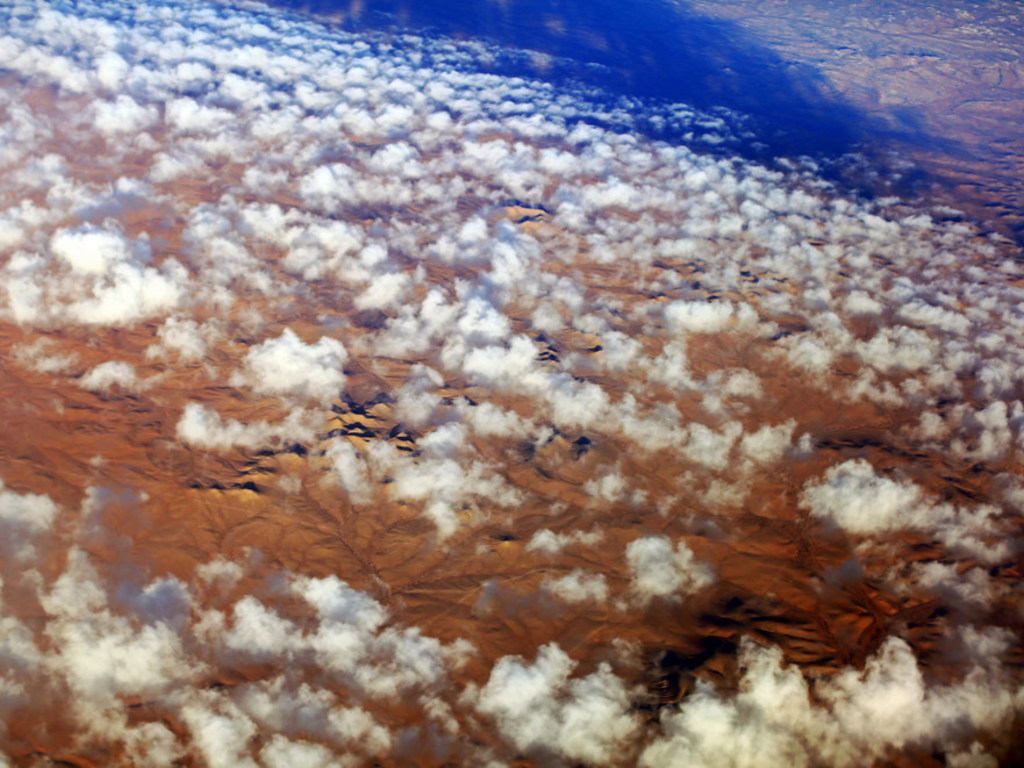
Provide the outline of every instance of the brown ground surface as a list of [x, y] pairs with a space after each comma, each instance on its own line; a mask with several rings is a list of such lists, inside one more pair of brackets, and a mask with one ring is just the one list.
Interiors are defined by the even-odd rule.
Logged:
[[[639, 691], [635, 705], [653, 723], [662, 707], [682, 700], [701, 680], [726, 693], [738, 686], [737, 649], [742, 637], [778, 647], [811, 680], [862, 664], [893, 633], [907, 639], [925, 671], [937, 680], [956, 680], [961, 671], [942, 658], [941, 641], [958, 607], [923, 588], [891, 580], [892, 568], [916, 563], [954, 563], [959, 572], [984, 567], [998, 597], [971, 617], [977, 625], [1008, 627], [1018, 637], [1006, 667], [1016, 677], [1024, 670], [1020, 598], [1024, 553], [995, 568], [949, 552], [930, 534], [911, 531], [864, 539], [830, 529], [797, 504], [801, 488], [837, 462], [864, 457], [882, 474], [900, 472], [937, 499], [970, 506], [995, 499], [999, 475], [1024, 471], [1015, 457], [979, 463], [913, 440], [905, 431], [921, 413], [845, 397], [843, 390], [860, 363], [842, 358], [814, 381], [784, 362], [775, 339], [757, 338], [737, 328], [688, 341], [689, 369], [698, 379], [724, 368], [745, 368], [759, 377], [764, 393], [757, 399], [728, 401], [726, 414], [750, 430], [795, 419], [795, 435], [813, 434], [813, 452], [750, 471], [706, 472], [681, 455], [638, 446], [615, 430], [556, 430], [539, 445], [518, 438], [470, 437], [469, 447], [523, 494], [523, 503], [504, 507], [479, 498], [458, 508], [459, 527], [443, 541], [418, 504], [395, 498], [388, 476], [375, 482], [369, 501], [356, 503], [328, 477], [326, 452], [333, 443], [385, 441], [415, 463], [426, 431], [401, 422], [393, 404], [414, 363], [436, 360], [384, 357], [366, 346], [382, 318], [357, 311], [351, 291], [314, 283], [305, 297], [273, 300], [235, 288], [244, 305], [313, 344], [329, 319], [347, 349], [345, 396], [319, 405], [316, 439], [259, 450], [202, 450], [179, 441], [175, 430], [186, 403], [203, 403], [227, 419], [276, 422], [287, 414], [279, 398], [257, 396], [225, 381], [257, 339], [247, 335], [242, 311], [228, 319], [229, 334], [202, 359], [188, 362], [146, 356], [158, 339], [156, 321], [107, 330], [0, 322], [0, 463], [9, 490], [50, 496], [62, 509], [53, 534], [40, 544], [39, 572], [47, 583], [64, 570], [72, 542], [87, 552], [109, 583], [171, 575], [193, 583], [197, 567], [217, 557], [257, 563], [233, 594], [264, 588], [262, 579], [282, 570], [318, 577], [335, 575], [387, 605], [395, 625], [414, 626], [446, 643], [468, 639], [477, 649], [455, 683], [483, 685], [499, 658], [516, 654], [532, 659], [541, 645], [555, 641], [589, 673], [603, 660]], [[897, 107], [912, 107], [930, 132], [958, 137], [955, 152], [904, 147], [962, 205], [1011, 232], [1020, 226], [1020, 65], [987, 61], [989, 46], [952, 34], [941, 15], [931, 18], [944, 58], [898, 51], [901, 38], [881, 23], [869, 29], [813, 18], [814, 29], [835, 29], [836, 42], [803, 32], [792, 3], [710, 4], [771, 38], [790, 55], [820, 62], [837, 91], [884, 120], [900, 119]], [[666, 300], [646, 288], [663, 269], [691, 280], [688, 298], [760, 302], [768, 292], [792, 289], [764, 271], [727, 296], [700, 286], [701, 264], [673, 258], [626, 270], [595, 264], [583, 255], [552, 260], [543, 269], [572, 277], [585, 293], [635, 308]], [[644, 384], [638, 371], [608, 372], [597, 365], [601, 335], [568, 328], [536, 338], [524, 307], [505, 309], [515, 331], [534, 335], [539, 362], [569, 360], [574, 377], [600, 384], [614, 401], [634, 392], [644, 406], [673, 403], [688, 422], [711, 422], [698, 396]], [[73, 732], [66, 702], [30, 701], [8, 716], [3, 745], [17, 764], [105, 765], [117, 757], [117, 748]], [[713, 585], [682, 600], [633, 600], [624, 550], [636, 537], [656, 533], [684, 543], [717, 574]], [[143, 207], [120, 219], [127, 237], [148, 231], [160, 254], [189, 262], [181, 242], [182, 220], [165, 207]], [[527, 396], [473, 386], [454, 371], [442, 371], [444, 407], [454, 414], [458, 398], [498, 405], [527, 419], [546, 419]], [[559, 602], [541, 583], [582, 568], [605, 576], [610, 594], [607, 604]], [[141, 385], [89, 392], [74, 379], [109, 359], [131, 363]], [[31, 586], [6, 583], [4, 609], [43, 635], [46, 617]], [[614, 467], [643, 498], [601, 502], [584, 492], [582, 484]], [[511, 206], [496, 211], [554, 248], [563, 236], [541, 210]], [[40, 372], [18, 362], [18, 351], [42, 339], [75, 361], [62, 373]], [[202, 686], [228, 686], [271, 677], [277, 670], [251, 663], [225, 664], [207, 671]], [[605, 534], [597, 543], [570, 544], [553, 556], [525, 548], [542, 528], [564, 535], [596, 528]], [[635, 338], [652, 357], [667, 341], [623, 313], [608, 312], [609, 326]], [[185, 730], [159, 702], [125, 701], [130, 722], [162, 721], [181, 734]], [[425, 285], [450, 286], [479, 268], [427, 263]], [[166, 187], [180, 203], [214, 202], [217, 194], [195, 179]], [[378, 710], [391, 726], [412, 723], [419, 712], [401, 702]], [[941, 758], [910, 748], [885, 765], [938, 766]], [[111, 175], [111, 169], [81, 153], [80, 179]], [[467, 720], [468, 739], [497, 746], [495, 731]], [[291, 280], [270, 248], [256, 256], [282, 283]], [[91, 487], [106, 495], [97, 515], [80, 514]], [[426, 754], [394, 758], [394, 765], [435, 765], [441, 761]], [[241, 170], [228, 166], [214, 170], [222, 189], [232, 186]], [[147, 162], [142, 153], [124, 158], [126, 172]], [[992, 89], [982, 99], [963, 96], [989, 81]], [[950, 71], [945, 63], [955, 56], [973, 64]], [[214, 311], [200, 308], [191, 319], [206, 320]], [[1009, 765], [1019, 741], [1001, 754]], [[609, 650], [628, 644], [633, 657]], [[789, 28], [774, 22], [794, 13]], [[842, 570], [855, 557], [861, 568]]]

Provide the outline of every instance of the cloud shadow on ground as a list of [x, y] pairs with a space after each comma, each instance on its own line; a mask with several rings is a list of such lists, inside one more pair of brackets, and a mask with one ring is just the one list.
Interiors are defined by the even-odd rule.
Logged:
[[812, 67], [785, 60], [755, 40], [734, 23], [699, 15], [682, 3], [663, 0], [489, 0], [273, 0], [278, 6], [330, 16], [348, 30], [398, 30], [422, 33], [434, 32], [458, 38], [495, 41], [510, 48], [534, 50], [567, 61], [557, 66], [510, 73], [554, 80], [577, 80], [621, 94], [708, 108], [722, 107], [749, 115], [757, 140], [743, 150], [751, 157], [807, 155], [833, 158], [853, 149], [872, 129], [862, 111], [831, 94], [823, 76]]

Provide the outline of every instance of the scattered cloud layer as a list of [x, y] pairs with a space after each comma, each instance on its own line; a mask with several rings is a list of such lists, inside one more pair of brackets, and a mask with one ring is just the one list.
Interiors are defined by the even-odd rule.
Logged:
[[[355, 765], [412, 759], [502, 765], [519, 755], [546, 765], [856, 765], [919, 753], [958, 766], [994, 764], [1023, 715], [1019, 607], [1008, 613], [1020, 556], [1024, 435], [1024, 300], [1020, 266], [1002, 241], [912, 201], [850, 199], [808, 159], [760, 165], [729, 155], [737, 136], [723, 117], [493, 73], [487, 45], [411, 36], [358, 36], [259, 5], [29, 1], [0, 10], [0, 319], [12, 385], [44, 430], [75, 425], [75, 455], [37, 450], [29, 436], [11, 436], [0, 486], [0, 714], [16, 722], [52, 708], [69, 742], [128, 765]], [[698, 622], [691, 606], [726, 594], [721, 611], [761, 598], [768, 620], [803, 589], [817, 601], [842, 600], [851, 624], [825, 627], [836, 647], [830, 657], [742, 615], [719, 625], [723, 650], [671, 701], [641, 683], [662, 653], [687, 654], [686, 637], [642, 620]], [[224, 519], [194, 528], [193, 575], [130, 559], [132, 525], [155, 509], [171, 518], [192, 504]], [[206, 534], [219, 542], [276, 514], [311, 553], [308, 573], [259, 558], [199, 557]], [[447, 556], [466, 556], [451, 628], [406, 621], [402, 615]], [[143, 486], [157, 475], [174, 480], [170, 512], [132, 489], [138, 510], [109, 526], [96, 482]], [[394, 597], [373, 562], [383, 534], [404, 533], [402, 558], [424, 569]], [[521, 565], [529, 574], [494, 599], [500, 630], [478, 633], [462, 606]], [[588, 615], [579, 643], [537, 640], [518, 600], [558, 622]], [[799, 563], [802, 583], [774, 576], [780, 559], [769, 538]], [[682, 144], [647, 140], [639, 124], [671, 125]], [[326, 563], [359, 571], [373, 590], [325, 573]], [[261, 498], [258, 513], [229, 496], [233, 491]], [[795, 610], [777, 622], [804, 632]]]

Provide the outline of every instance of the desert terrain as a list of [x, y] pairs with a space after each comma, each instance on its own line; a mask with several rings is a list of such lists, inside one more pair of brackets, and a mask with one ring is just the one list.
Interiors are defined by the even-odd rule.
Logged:
[[[677, 104], [654, 117], [716, 140], [674, 145], [630, 130], [630, 114], [651, 105], [482, 72], [485, 53], [467, 42], [351, 34], [267, 7], [157, 3], [133, 9], [97, 1], [76, 7], [17, 6], [0, 29], [0, 499], [0, 764], [35, 766], [627, 765], [990, 766], [1019, 764], [1024, 706], [1023, 580], [1024, 278], [1013, 222], [973, 216], [978, 197], [952, 212], [953, 195], [854, 196], [807, 158], [762, 165], [733, 153], [729, 123]], [[977, 157], [952, 175], [985, 174], [987, 194], [1013, 208], [1015, 174], [991, 177]], [[956, 109], [967, 144], [985, 128]]]
[[902, 191], [946, 198], [951, 206], [1020, 243], [1024, 226], [1022, 215], [1021, 163], [1024, 153], [1019, 127], [1024, 117], [1024, 50], [1018, 33], [1024, 21], [1019, 5], [1005, 1], [965, 5], [937, 2], [850, 3], [725, 0], [693, 0], [686, 7], [715, 19], [735, 24], [792, 65], [813, 68], [820, 87], [838, 101], [854, 106], [865, 114], [870, 131], [888, 140], [881, 143], [895, 167], [903, 166]]

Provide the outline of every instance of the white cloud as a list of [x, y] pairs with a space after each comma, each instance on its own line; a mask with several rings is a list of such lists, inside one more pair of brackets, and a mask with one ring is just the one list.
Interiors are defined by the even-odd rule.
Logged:
[[202, 448], [218, 450], [226, 450], [236, 447], [251, 449], [263, 448], [288, 443], [303, 443], [312, 441], [322, 420], [321, 414], [299, 410], [292, 411], [281, 421], [273, 423], [258, 421], [243, 423], [233, 419], [224, 419], [214, 410], [199, 403], [190, 402], [186, 405], [176, 426], [176, 435], [182, 442]]
[[[33, 237], [39, 242], [45, 236], [47, 245], [31, 252], [18, 252], [4, 264], [7, 314], [16, 322], [24, 324], [49, 324], [126, 325], [148, 317], [159, 316], [186, 302], [189, 274], [176, 258], [153, 259], [147, 235], [127, 238], [111, 220], [102, 227], [91, 224], [59, 229], [49, 235], [45, 227]], [[118, 206], [108, 186], [100, 196], [71, 184], [73, 200], [51, 202], [56, 207], [69, 206], [94, 207], [100, 215], [110, 206]], [[68, 186], [55, 183], [50, 195]], [[131, 183], [122, 184], [120, 179], [118, 189], [131, 187]], [[40, 219], [33, 226], [46, 225]]]
[[790, 419], [783, 423], [775, 425], [765, 425], [756, 431], [745, 434], [740, 441], [739, 446], [742, 455], [759, 464], [770, 464], [781, 459], [791, 446], [793, 433], [796, 427], [796, 420]]
[[177, 132], [211, 133], [221, 129], [235, 120], [235, 116], [228, 110], [220, 108], [206, 106], [191, 98], [185, 97], [167, 101], [165, 109], [165, 122]]
[[[314, 477], [317, 470], [335, 476], [354, 506], [411, 507], [433, 521], [440, 537], [545, 502], [522, 477], [537, 469], [611, 504], [623, 501], [635, 485], [615, 456], [650, 461], [700, 503], [739, 504], [769, 470], [791, 481], [784, 458], [808, 459], [847, 403], [904, 414], [919, 428], [897, 435], [910, 451], [942, 452], [944, 469], [981, 461], [1008, 472], [1024, 451], [1022, 294], [1002, 246], [965, 224], [944, 225], [879, 201], [850, 201], [817, 177], [810, 161], [770, 170], [732, 156], [699, 154], [699, 143], [731, 142], [723, 121], [677, 105], [656, 113], [626, 99], [611, 104], [544, 83], [477, 72], [494, 52], [474, 43], [343, 34], [264, 7], [230, 9], [157, 0], [128, 9], [86, 0], [73, 5], [20, 7], [0, 33], [0, 58], [12, 76], [0, 94], [0, 236], [3, 320], [19, 324], [11, 356], [24, 370], [69, 375], [96, 392], [141, 386], [139, 372], [159, 365], [213, 385], [182, 408], [175, 434], [193, 448], [254, 450], [320, 438], [325, 406], [346, 389], [373, 379], [397, 398], [391, 415], [423, 431], [411, 456], [378, 439], [359, 445], [337, 438], [309, 459], [292, 488], [331, 495], [343, 491]], [[139, 765], [186, 758], [214, 765], [363, 762], [364, 751], [409, 753], [418, 736], [394, 724], [397, 702], [418, 712], [418, 727], [439, 753], [462, 738], [447, 675], [467, 652], [402, 624], [400, 600], [384, 605], [340, 582], [281, 575], [273, 600], [226, 561], [200, 568], [196, 589], [215, 605], [160, 618], [157, 597], [195, 594], [167, 581], [112, 590], [75, 555], [55, 584], [32, 571], [48, 615], [31, 626], [2, 616], [2, 657], [23, 659], [0, 679], [0, 706], [18, 706], [39, 683], [69, 689], [80, 728], [122, 743]], [[744, 680], [735, 696], [700, 687], [664, 719], [645, 762], [851, 764], [914, 740], [946, 753], [949, 764], [990, 761], [974, 737], [1019, 709], [1019, 693], [978, 654], [961, 680], [941, 686], [916, 672], [908, 645], [890, 638], [864, 670], [848, 670], [811, 688], [772, 651], [744, 648]], [[942, 557], [895, 564], [886, 577], [895, 593], [927, 596], [972, 618], [1001, 603], [1004, 577], [987, 569], [1018, 558], [1021, 544], [999, 492], [962, 506], [928, 496], [929, 463], [890, 475], [846, 454], [798, 494], [809, 515], [875, 540], [909, 528], [935, 538]], [[573, 679], [569, 657], [548, 645], [533, 662], [499, 659], [478, 701], [511, 746], [537, 761], [630, 762], [644, 737], [626, 685], [604, 668]], [[684, 544], [640, 528], [624, 554], [634, 597], [685, 595], [711, 584], [713, 574]], [[602, 532], [535, 532], [525, 548], [560, 576], [545, 579], [545, 591], [585, 612], [608, 598], [607, 578], [557, 559], [585, 556]], [[0, 488], [1, 548], [18, 569], [55, 540], [59, 510], [50, 499]], [[524, 470], [518, 448], [557, 429], [586, 431], [604, 468], [580, 476], [570, 458], [543, 455]], [[198, 658], [214, 667], [230, 657], [262, 660], [290, 674], [199, 691]], [[84, 372], [73, 353], [79, 326], [128, 326], [112, 360]], [[775, 397], [776, 386], [795, 373], [831, 405], [828, 413]], [[147, 696], [187, 733], [125, 718], [124, 698]], [[645, 120], [690, 130], [691, 143], [649, 142], [637, 129]], [[511, 197], [551, 210], [534, 222], [505, 219]], [[225, 380], [267, 400], [206, 401]], [[224, 341], [257, 337], [233, 376], [216, 370], [241, 347]], [[560, 359], [538, 360], [537, 329], [549, 335]], [[652, 508], [666, 505], [656, 481], [646, 497]], [[899, 542], [860, 543], [902, 556]], [[145, 369], [134, 349], [150, 339]], [[990, 647], [961, 633], [955, 644]], [[287, 316], [301, 332], [270, 325]]]
[[[247, 593], [221, 609], [204, 607], [201, 601], [224, 602], [237, 583], [237, 572], [226, 583], [217, 576], [189, 585], [167, 576], [142, 585], [109, 579], [106, 566], [75, 547], [69, 553], [66, 569], [47, 585], [37, 573], [38, 598], [44, 613], [33, 628], [0, 613], [0, 653], [6, 672], [0, 679], [0, 708], [45, 706], [51, 695], [72, 696], [66, 710], [84, 744], [123, 743], [133, 759], [160, 764], [187, 756], [211, 765], [256, 765], [257, 758], [286, 760], [297, 755], [321, 759], [327, 764], [361, 764], [366, 756], [386, 757], [397, 742], [387, 727], [359, 705], [367, 697], [393, 703], [399, 696], [422, 713], [422, 721], [450, 731], [453, 726], [450, 707], [435, 692], [453, 698], [449, 674], [460, 669], [474, 649], [463, 640], [446, 644], [393, 620], [379, 602], [333, 577], [319, 579], [281, 574], [274, 598]], [[249, 664], [250, 679], [221, 689], [202, 685], [223, 662]], [[133, 723], [128, 719], [130, 703], [141, 698], [153, 710], [182, 724], [185, 735], [157, 723]], [[292, 594], [291, 613], [306, 605], [301, 624], [285, 617], [275, 602]], [[251, 739], [258, 732], [277, 745], [271, 756]], [[241, 567], [221, 559], [205, 570], [221, 574]], [[416, 737], [406, 733], [401, 749], [409, 748]], [[283, 664], [300, 674], [279, 674]], [[267, 663], [266, 673], [253, 663]], [[21, 695], [34, 688], [35, 698]]]
[[124, 361], [109, 361], [94, 367], [77, 379], [76, 383], [84, 389], [95, 391], [108, 392], [118, 389], [129, 392], [138, 390], [142, 385], [137, 376], [134, 366]]
[[64, 352], [60, 351], [58, 345], [50, 338], [39, 338], [29, 344], [19, 345], [13, 349], [13, 358], [20, 364], [34, 371], [51, 374], [67, 372], [74, 367], [78, 360], [78, 355], [72, 351]]
[[544, 579], [543, 588], [550, 594], [567, 603], [605, 602], [608, 595], [608, 586], [604, 575], [577, 569], [558, 579]]
[[583, 485], [583, 490], [595, 498], [608, 503], [614, 503], [620, 500], [626, 490], [627, 484], [617, 468], [588, 480]]
[[855, 458], [829, 468], [821, 482], [808, 482], [800, 496], [801, 505], [809, 509], [813, 515], [831, 520], [845, 530], [855, 533], [874, 533], [905, 527], [916, 521], [929, 507], [920, 488], [909, 482], [876, 474], [874, 468], [865, 460]]
[[228, 560], [221, 555], [196, 567], [196, 575], [200, 582], [207, 584], [213, 584], [228, 588], [235, 586], [244, 574], [244, 568], [236, 562]]
[[507, 410], [490, 402], [483, 402], [472, 405], [464, 398], [457, 401], [456, 406], [464, 423], [468, 424], [475, 433], [483, 437], [513, 437], [522, 438], [532, 433], [536, 433], [538, 429], [534, 422], [520, 415], [514, 411]]
[[974, 567], [964, 571], [954, 563], [928, 562], [913, 565], [910, 581], [930, 591], [949, 601], [953, 597], [953, 603], [989, 607], [995, 596], [995, 586], [983, 568]]
[[664, 314], [667, 326], [674, 335], [686, 332], [695, 333], [714, 333], [724, 330], [729, 327], [733, 320], [735, 311], [733, 306], [726, 302], [710, 302], [676, 301], [665, 305]]
[[511, 328], [510, 321], [491, 304], [482, 297], [471, 297], [465, 304], [462, 312], [455, 325], [469, 346], [489, 344], [500, 341], [508, 337]]
[[570, 678], [575, 663], [555, 643], [540, 647], [533, 664], [514, 657], [504, 657], [495, 664], [487, 683], [479, 692], [477, 708], [494, 718], [501, 732], [519, 751], [541, 754], [547, 749], [565, 759], [593, 764], [612, 763], [639, 730], [639, 722], [629, 711], [629, 692], [605, 664], [586, 677]]
[[679, 597], [699, 591], [713, 583], [715, 577], [709, 565], [698, 560], [684, 541], [680, 540], [674, 548], [668, 537], [657, 535], [648, 535], [633, 540], [626, 548], [626, 558], [631, 576], [631, 587], [641, 599], [646, 600], [656, 597]]
[[699, 423], [691, 423], [686, 429], [688, 440], [683, 450], [686, 456], [692, 461], [715, 470], [724, 470], [729, 464], [729, 458], [733, 447], [743, 431], [741, 424], [735, 421], [729, 421], [719, 432]]
[[506, 483], [503, 477], [482, 461], [461, 461], [454, 458], [429, 456], [416, 462], [404, 461], [394, 466], [394, 480], [390, 492], [394, 499], [423, 502], [423, 513], [434, 522], [441, 537], [445, 538], [454, 533], [459, 524], [457, 511], [462, 505], [482, 500], [491, 505], [506, 507], [515, 506], [522, 498], [522, 492]]
[[159, 268], [149, 267], [143, 268], [136, 264], [122, 263], [114, 266], [109, 277], [100, 284], [96, 284], [90, 294], [70, 304], [67, 310], [71, 320], [91, 325], [125, 325], [144, 318], [162, 314], [170, 311], [184, 302], [186, 294], [187, 274], [183, 266], [173, 259], [166, 259]]
[[340, 484], [355, 503], [364, 504], [370, 501], [371, 478], [369, 474], [370, 470], [361, 452], [349, 442], [344, 440], [332, 442], [325, 451], [325, 457], [330, 461], [330, 465]]
[[209, 321], [201, 323], [187, 318], [169, 317], [161, 325], [158, 330], [159, 344], [151, 345], [146, 351], [147, 357], [154, 357], [172, 352], [178, 355], [182, 361], [192, 361], [202, 359], [206, 354], [209, 345], [222, 336], [217, 322]]
[[249, 757], [251, 741], [257, 732], [256, 725], [236, 707], [223, 702], [213, 702], [214, 706], [218, 704], [227, 711], [219, 712], [198, 701], [182, 708], [181, 715], [198, 752], [210, 768], [257, 768], [257, 762]]
[[33, 559], [36, 553], [33, 542], [34, 537], [50, 531], [55, 522], [59, 511], [57, 506], [48, 496], [30, 493], [20, 494], [10, 489], [0, 479], [0, 530], [2, 541], [0, 545], [6, 556], [22, 561]]
[[987, 564], [994, 564], [1009, 561], [1021, 545], [1018, 538], [1014, 537], [997, 507], [990, 505], [959, 507], [930, 498], [916, 485], [906, 480], [879, 475], [867, 461], [855, 458], [829, 468], [821, 481], [807, 481], [800, 497], [800, 504], [816, 516], [830, 521], [845, 531], [861, 535], [875, 535], [903, 529], [917, 529], [943, 542], [951, 554], [966, 555]]
[[737, 696], [723, 699], [703, 684], [675, 711], [666, 711], [662, 717], [663, 736], [648, 745], [641, 756], [640, 766], [683, 764], [695, 766], [815, 765], [854, 766], [878, 759], [909, 744], [926, 745], [956, 754], [965, 729], [979, 728], [999, 734], [1024, 701], [1023, 691], [1003, 688], [996, 672], [983, 672], [948, 685], [928, 686], [907, 643], [890, 636], [860, 670], [848, 668], [814, 686], [814, 697], [828, 702], [829, 708], [813, 706], [809, 686], [795, 666], [783, 666], [781, 652], [776, 648], [760, 648], [747, 640], [741, 649], [740, 664], [745, 671]]
[[269, 768], [290, 768], [298, 765], [307, 766], [311, 768], [331, 768], [340, 764], [334, 753], [322, 745], [299, 741], [290, 740], [279, 734], [275, 734], [261, 750], [260, 755], [261, 761]]
[[243, 361], [243, 370], [232, 376], [232, 383], [237, 386], [248, 386], [258, 394], [283, 395], [309, 401], [329, 402], [339, 397], [345, 381], [344, 367], [348, 354], [341, 342], [336, 339], [324, 336], [312, 344], [306, 344], [289, 328], [285, 328], [279, 337], [266, 340], [248, 351]]
[[252, 596], [245, 596], [234, 605], [229, 625], [226, 632], [218, 633], [217, 641], [223, 643], [227, 648], [257, 661], [267, 661], [287, 657], [288, 653], [298, 642], [297, 626], [266, 607]]
[[355, 302], [356, 307], [360, 309], [373, 309], [394, 308], [399, 305], [407, 293], [411, 285], [411, 279], [408, 274], [395, 272], [381, 274], [371, 278], [369, 286], [356, 297]]
[[443, 384], [443, 379], [440, 373], [430, 367], [417, 363], [410, 370], [401, 388], [397, 393], [396, 414], [404, 423], [414, 427], [423, 426], [430, 421], [442, 400], [437, 391]]
[[131, 258], [130, 243], [119, 233], [87, 225], [77, 229], [63, 229], [55, 233], [50, 243], [50, 250], [68, 265], [75, 274], [94, 276], [106, 275], [116, 265]]
[[154, 126], [159, 121], [159, 114], [155, 105], [141, 105], [128, 95], [120, 92], [112, 101], [100, 102], [96, 104], [95, 127], [103, 134], [118, 140], [126, 134], [135, 135]]
[[[48, 640], [46, 664], [49, 674], [64, 682], [71, 690], [71, 710], [78, 721], [88, 729], [100, 733], [120, 730], [122, 698], [140, 697], [150, 699], [166, 696], [183, 684], [191, 682], [204, 666], [199, 660], [189, 658], [177, 629], [183, 611], [186, 616], [189, 605], [164, 604], [155, 594], [166, 590], [158, 581], [151, 584], [147, 592], [135, 595], [140, 611], [131, 617], [114, 611], [98, 572], [83, 551], [73, 548], [69, 553], [66, 569], [38, 598], [46, 615], [45, 633]], [[166, 580], [166, 587], [176, 592], [174, 580]]]
[[124, 729], [123, 739], [128, 758], [136, 764], [159, 765], [171, 765], [181, 760], [185, 753], [183, 746], [178, 742], [176, 734], [162, 723], [143, 723], [137, 726]]
[[587, 547], [596, 545], [604, 539], [604, 532], [595, 527], [590, 532], [578, 531], [573, 531], [569, 533], [557, 533], [549, 529], [541, 529], [535, 533], [525, 547], [526, 551], [534, 551], [549, 555], [557, 554], [566, 547], [575, 544]]
[[909, 371], [918, 371], [933, 364], [935, 360], [938, 341], [918, 330], [902, 325], [897, 325], [890, 328], [883, 328], [866, 342], [857, 342], [856, 349], [858, 354], [864, 362], [882, 372]]

